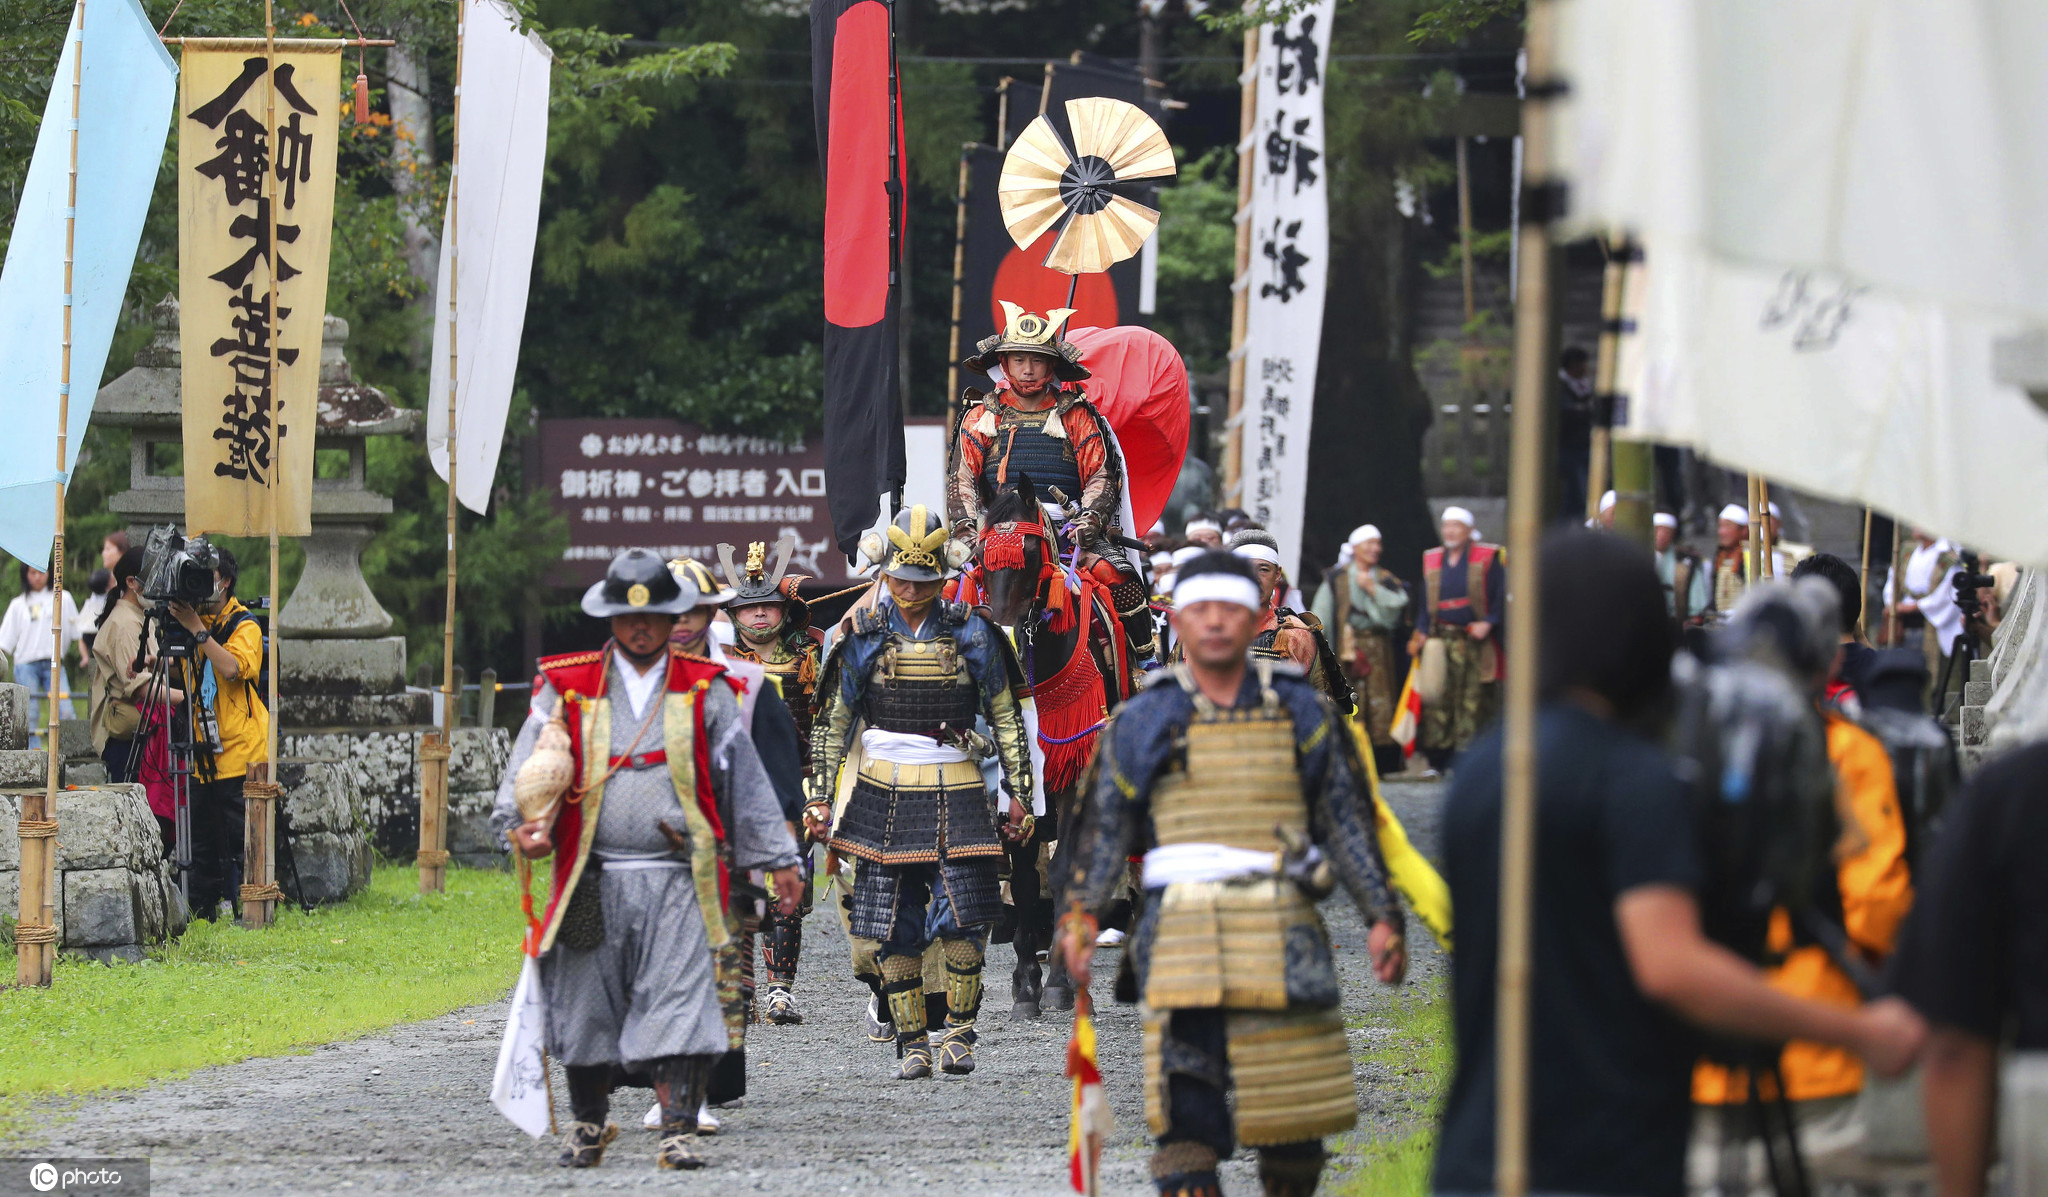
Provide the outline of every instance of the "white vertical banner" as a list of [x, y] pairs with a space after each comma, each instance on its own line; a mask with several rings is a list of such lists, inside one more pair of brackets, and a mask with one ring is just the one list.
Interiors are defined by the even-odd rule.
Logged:
[[474, 512], [485, 513], [495, 477], [515, 377], [526, 310], [546, 151], [552, 53], [537, 34], [519, 32], [515, 13], [500, 0], [458, 0], [467, 6], [460, 65], [459, 157], [453, 202], [444, 221], [437, 285], [427, 425], [430, 456], [437, 475], [448, 477], [448, 413], [451, 281], [456, 285], [454, 311], [457, 363], [458, 500]]
[[1250, 225], [1252, 240], [1247, 286], [1246, 380], [1241, 436], [1242, 506], [1273, 533], [1290, 577], [1298, 576], [1311, 426], [1327, 279], [1328, 221], [1324, 86], [1335, 0], [1315, 0], [1283, 23], [1261, 27], [1257, 57], [1256, 118], [1252, 135]]

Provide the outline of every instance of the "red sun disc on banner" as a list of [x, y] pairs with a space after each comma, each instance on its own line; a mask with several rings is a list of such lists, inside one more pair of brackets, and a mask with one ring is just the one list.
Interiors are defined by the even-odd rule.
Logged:
[[1077, 311], [1065, 328], [1114, 327], [1121, 321], [1115, 288], [1108, 273], [1081, 274], [1073, 304], [1066, 303], [1071, 277], [1041, 265], [1057, 236], [1057, 230], [1048, 230], [1028, 249], [1011, 248], [996, 271], [990, 297], [992, 324], [999, 333], [1007, 323], [1000, 303], [1005, 299], [1028, 310], [1042, 313], [1072, 305]]

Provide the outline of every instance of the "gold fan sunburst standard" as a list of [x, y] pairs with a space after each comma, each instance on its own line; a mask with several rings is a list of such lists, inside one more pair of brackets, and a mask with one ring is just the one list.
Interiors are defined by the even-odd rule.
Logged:
[[1088, 97], [1064, 102], [1075, 144], [1071, 153], [1044, 114], [1034, 119], [1008, 152], [998, 187], [998, 199], [1007, 230], [1020, 248], [1027, 248], [1052, 227], [1063, 226], [1043, 265], [1067, 274], [1098, 273], [1135, 254], [1159, 222], [1159, 211], [1114, 193], [1113, 186], [1132, 180], [1170, 176], [1177, 172], [1172, 149], [1159, 125], [1134, 104], [1103, 97]]

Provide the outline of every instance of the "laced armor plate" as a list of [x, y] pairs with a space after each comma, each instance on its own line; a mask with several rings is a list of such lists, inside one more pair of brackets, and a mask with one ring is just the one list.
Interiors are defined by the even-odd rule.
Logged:
[[[1293, 882], [1273, 875], [1228, 881], [1167, 885], [1158, 899], [1158, 923], [1145, 972], [1144, 1001], [1152, 1008], [1284, 1009], [1294, 1005], [1329, 1005], [1336, 1000], [1333, 968], [1323, 929], [1311, 903]], [[1307, 834], [1310, 816], [1301, 789], [1292, 716], [1267, 684], [1263, 703], [1251, 710], [1223, 710], [1196, 694], [1195, 713], [1186, 731], [1184, 761], [1155, 782], [1150, 803], [1157, 844], [1213, 844], [1276, 854], [1282, 847], [1276, 826]]]
[[863, 713], [870, 726], [880, 730], [921, 735], [936, 733], [943, 727], [957, 731], [971, 730], [981, 707], [974, 682], [950, 635], [924, 641], [893, 634], [888, 645], [877, 655], [863, 698]]
[[1049, 498], [1048, 489], [1056, 486], [1071, 504], [1080, 502], [1082, 484], [1072, 444], [1068, 440], [1046, 435], [1047, 422], [1059, 418], [1056, 408], [1029, 414], [999, 403], [999, 420], [996, 434], [983, 459], [981, 481], [984, 502], [991, 500], [1005, 480], [1014, 481], [1020, 473], [1028, 473], [1041, 497]]

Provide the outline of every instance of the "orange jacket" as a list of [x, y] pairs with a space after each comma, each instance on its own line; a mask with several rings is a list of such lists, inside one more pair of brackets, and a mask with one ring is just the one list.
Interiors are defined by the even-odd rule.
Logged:
[[[1905, 828], [1889, 756], [1878, 738], [1832, 711], [1827, 716], [1828, 752], [1837, 777], [1837, 807], [1846, 831], [1837, 853], [1844, 926], [1849, 941], [1874, 964], [1889, 955], [1914, 897], [1905, 859]], [[1786, 955], [1770, 973], [1770, 983], [1785, 992], [1846, 1007], [1862, 1002], [1852, 982], [1818, 945], [1793, 947], [1789, 919], [1781, 909], [1773, 915], [1770, 947]], [[1779, 1061], [1789, 1099], [1796, 1101], [1851, 1095], [1862, 1089], [1862, 1062], [1848, 1050], [1796, 1040], [1786, 1046]], [[1703, 1062], [1696, 1067], [1692, 1098], [1698, 1104], [1729, 1104], [1747, 1101], [1747, 1082], [1742, 1072]]]

